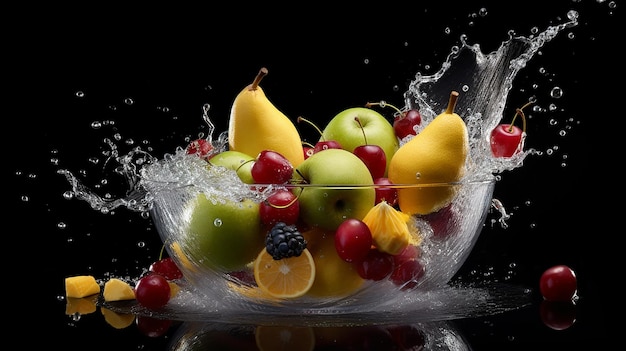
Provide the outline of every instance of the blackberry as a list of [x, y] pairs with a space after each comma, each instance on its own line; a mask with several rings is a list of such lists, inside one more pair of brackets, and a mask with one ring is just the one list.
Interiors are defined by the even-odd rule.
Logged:
[[288, 225], [283, 222], [277, 222], [268, 233], [266, 237], [266, 251], [276, 260], [289, 257], [300, 256], [303, 251], [306, 247], [307, 243], [303, 236], [297, 229], [295, 225]]

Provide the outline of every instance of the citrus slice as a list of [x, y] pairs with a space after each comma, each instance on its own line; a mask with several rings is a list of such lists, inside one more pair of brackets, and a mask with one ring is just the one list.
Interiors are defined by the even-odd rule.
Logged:
[[255, 338], [257, 346], [261, 351], [280, 350], [291, 350], [312, 351], [315, 347], [315, 335], [313, 329], [309, 327], [277, 326], [266, 326], [260, 325], [256, 327], [255, 334]]
[[259, 289], [273, 297], [282, 298], [295, 298], [303, 295], [312, 287], [315, 277], [315, 265], [311, 254], [308, 249], [304, 249], [302, 255], [275, 260], [264, 247], [257, 257], [254, 263], [254, 276]]

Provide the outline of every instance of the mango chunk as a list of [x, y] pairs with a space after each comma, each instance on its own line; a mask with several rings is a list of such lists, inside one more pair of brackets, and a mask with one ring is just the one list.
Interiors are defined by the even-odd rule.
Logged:
[[181, 289], [176, 283], [169, 281], [168, 280], [168, 284], [170, 287], [170, 298], [172, 298], [176, 296]]
[[76, 314], [83, 315], [89, 314], [95, 312], [97, 308], [96, 301], [97, 297], [93, 295], [89, 297], [83, 298], [68, 297], [66, 301], [66, 312], [65, 310], [66, 315], [72, 315]]
[[130, 326], [135, 320], [135, 314], [122, 314], [115, 312], [101, 306], [100, 310], [103, 315], [106, 322], [113, 327], [117, 329], [123, 329]]
[[100, 286], [97, 282], [93, 276], [87, 275], [80, 276], [66, 277], [65, 282], [66, 297], [81, 298], [92, 295], [100, 293]]
[[103, 296], [105, 301], [113, 301], [130, 300], [135, 299], [135, 294], [133, 288], [127, 283], [117, 278], [112, 278], [105, 283], [103, 292]]

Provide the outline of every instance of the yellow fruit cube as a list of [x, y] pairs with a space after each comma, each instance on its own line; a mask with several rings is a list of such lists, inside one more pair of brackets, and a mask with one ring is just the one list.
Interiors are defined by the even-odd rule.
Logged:
[[104, 300], [108, 302], [113, 301], [130, 300], [135, 299], [135, 294], [133, 288], [126, 282], [116, 278], [112, 278], [105, 283], [103, 293]]
[[101, 306], [101, 312], [103, 315], [106, 322], [113, 327], [117, 329], [123, 329], [131, 325], [135, 320], [135, 314], [122, 314], [115, 312]]
[[169, 281], [168, 280], [168, 284], [170, 287], [170, 298], [172, 298], [176, 296], [180, 290], [181, 289], [176, 283]]
[[67, 277], [65, 280], [65, 288], [67, 297], [80, 298], [100, 293], [100, 286], [97, 282], [93, 276], [88, 275], [84, 275], [80, 276]]

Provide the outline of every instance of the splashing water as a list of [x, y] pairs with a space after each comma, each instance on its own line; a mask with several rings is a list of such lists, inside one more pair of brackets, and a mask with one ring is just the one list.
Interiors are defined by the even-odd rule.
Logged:
[[[417, 74], [404, 94], [406, 109], [417, 108], [422, 116], [421, 129], [446, 108], [450, 91], [461, 92], [456, 111], [465, 121], [468, 128], [470, 149], [464, 181], [475, 181], [493, 178], [494, 175], [521, 167], [526, 157], [537, 151], [530, 149], [508, 158], [493, 157], [490, 146], [490, 132], [500, 123], [514, 79], [539, 50], [558, 35], [563, 30], [577, 25], [578, 15], [575, 11], [570, 11], [567, 22], [549, 27], [544, 31], [530, 37], [516, 36], [510, 31], [508, 40], [504, 41], [496, 51], [485, 55], [478, 44], [469, 44], [466, 37], [462, 35], [460, 46], [454, 46], [439, 71], [432, 75]], [[167, 213], [155, 211], [155, 200], [173, 189], [182, 188], [193, 189], [186, 199], [178, 199], [177, 207], [184, 208], [186, 200], [201, 192], [217, 195], [216, 198], [237, 200], [251, 198], [262, 201], [271, 189], [264, 192], [252, 191], [250, 187], [238, 181], [236, 173], [217, 167], [206, 167], [206, 162], [199, 157], [189, 157], [181, 147], [159, 159], [138, 147], [125, 155], [120, 155], [114, 143], [110, 142], [111, 153], [107, 162], [118, 163], [115, 172], [123, 176], [130, 188], [124, 197], [110, 198], [101, 196], [85, 185], [69, 170], [59, 171], [68, 179], [75, 197], [89, 203], [93, 209], [107, 214], [120, 206], [144, 214], [167, 217]], [[209, 104], [203, 107], [203, 119], [209, 127], [208, 140], [214, 145], [214, 152], [219, 152], [227, 149], [227, 133], [223, 132], [213, 141], [214, 126], [209, 117]], [[493, 199], [491, 205], [501, 214], [500, 223], [504, 227], [509, 216], [500, 200]], [[232, 184], [223, 187], [214, 184]], [[158, 220], [170, 221], [166, 218]]]

